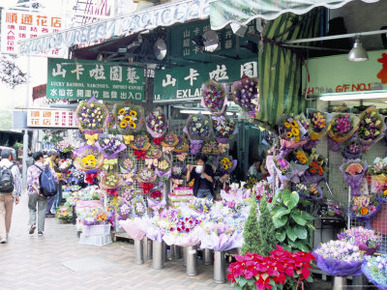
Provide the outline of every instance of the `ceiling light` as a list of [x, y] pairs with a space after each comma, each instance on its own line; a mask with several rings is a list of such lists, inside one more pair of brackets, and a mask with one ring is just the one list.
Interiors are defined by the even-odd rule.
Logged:
[[359, 37], [356, 37], [354, 45], [348, 55], [348, 60], [350, 61], [357, 62], [366, 61], [369, 59], [367, 51], [363, 48], [362, 44]]
[[[197, 114], [210, 115], [211, 113], [211, 112], [203, 110], [196, 110], [184, 109], [179, 111], [181, 112], [179, 113], [184, 114], [190, 114], [192, 115]], [[234, 114], [231, 112], [226, 112], [226, 115], [232, 116]]]
[[319, 99], [322, 101], [355, 101], [360, 100], [381, 99], [386, 99], [387, 101], [387, 90], [380, 90], [378, 91], [368, 91], [356, 92], [329, 94], [322, 94]]
[[167, 53], [167, 47], [166, 43], [163, 39], [159, 38], [155, 43], [153, 48], [154, 50], [154, 54], [157, 60], [162, 60], [166, 57]]
[[202, 48], [202, 50], [208, 52], [212, 52], [214, 51], [218, 48], [219, 44], [219, 38], [218, 34], [214, 31], [211, 30], [207, 31], [202, 35], [195, 36], [191, 41], [194, 44]]

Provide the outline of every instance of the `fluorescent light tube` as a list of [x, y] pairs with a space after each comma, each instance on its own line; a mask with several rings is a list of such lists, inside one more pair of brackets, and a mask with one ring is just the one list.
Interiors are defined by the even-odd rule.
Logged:
[[319, 99], [322, 101], [353, 101], [360, 100], [381, 99], [386, 99], [387, 101], [387, 90], [381, 90], [377, 91], [366, 91], [358, 92], [338, 93], [334, 93], [322, 94]]

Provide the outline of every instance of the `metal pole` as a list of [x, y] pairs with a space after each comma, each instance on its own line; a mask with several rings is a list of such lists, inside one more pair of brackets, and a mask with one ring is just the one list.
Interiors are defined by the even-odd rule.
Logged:
[[149, 259], [148, 256], [148, 243], [146, 235], [141, 241], [143, 245], [143, 254], [144, 260], [148, 260]]
[[[23, 150], [22, 171], [22, 187], [24, 190], [27, 186], [27, 165], [26, 161], [28, 156], [28, 145], [29, 141], [28, 131], [27, 127], [24, 131], [23, 142]], [[26, 100], [25, 106], [26, 104], [27, 114], [28, 114], [29, 103], [30, 91], [30, 57], [28, 54], [27, 59], [27, 64], [26, 85]]]
[[192, 276], [194, 276], [198, 274], [197, 267], [197, 252], [195, 247], [194, 246], [191, 246], [187, 247], [186, 267], [186, 271], [187, 275]]
[[343, 277], [335, 276], [333, 281], [333, 285], [332, 290], [342, 290], [346, 288], [346, 277]]
[[135, 264], [139, 265], [144, 263], [143, 248], [143, 244], [142, 240], [134, 240], [134, 246], [135, 260]]
[[187, 264], [187, 247], [183, 247], [183, 265], [186, 266]]
[[203, 249], [203, 264], [206, 265], [211, 265], [213, 262], [213, 257], [212, 253], [210, 249]]
[[214, 254], [214, 282], [217, 283], [225, 283], [226, 281], [226, 270], [225, 261], [224, 252], [219, 251], [215, 251]]
[[153, 250], [153, 262], [152, 264], [154, 269], [159, 270], [163, 269], [164, 265], [163, 254], [163, 247], [162, 242], [154, 241], [152, 246]]

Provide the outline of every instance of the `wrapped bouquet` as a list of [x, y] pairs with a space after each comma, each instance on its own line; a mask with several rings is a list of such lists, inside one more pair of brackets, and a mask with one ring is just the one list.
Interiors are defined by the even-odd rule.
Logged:
[[84, 146], [76, 150], [76, 158], [74, 164], [76, 168], [83, 171], [87, 174], [85, 179], [87, 183], [92, 184], [94, 180], [97, 176], [97, 174], [104, 163], [104, 157], [100, 151], [97, 147], [88, 145], [84, 145]]
[[317, 184], [325, 180], [325, 173], [327, 170], [327, 163], [326, 159], [322, 155], [316, 154], [312, 154], [310, 158], [309, 168], [306, 170], [304, 176], [302, 176], [302, 180], [307, 184]]
[[109, 134], [103, 135], [101, 134], [99, 139], [97, 143], [97, 145], [101, 150], [102, 154], [103, 154], [105, 159], [117, 159], [119, 153], [125, 150], [126, 148], [125, 144], [122, 142], [122, 138], [119, 137], [121, 136]]
[[225, 113], [227, 105], [227, 97], [224, 86], [212, 80], [210, 80], [202, 85], [202, 89], [203, 95], [201, 102], [201, 106], [208, 109], [212, 114], [217, 115], [221, 115]]
[[377, 234], [371, 229], [366, 229], [360, 226], [358, 227], [350, 228], [337, 235], [340, 240], [344, 240], [353, 244], [354, 245], [358, 246], [361, 251], [365, 251], [365, 254], [370, 255], [374, 254], [380, 247], [383, 240], [383, 236]]
[[314, 110], [309, 110], [307, 114], [307, 117], [310, 125], [309, 126], [309, 135], [312, 140], [316, 140], [320, 139], [326, 134], [329, 122], [327, 114], [323, 112]]
[[383, 255], [385, 256], [379, 256], [375, 257], [367, 256], [365, 257], [364, 262], [362, 266], [362, 271], [365, 276], [376, 286], [381, 290], [387, 290], [387, 256]]
[[339, 151], [338, 143], [343, 143], [350, 139], [357, 130], [359, 123], [359, 118], [355, 115], [339, 113], [334, 115], [330, 123], [328, 130], [328, 135], [331, 141], [330, 145], [330, 149], [334, 151]]
[[374, 161], [372, 166], [369, 169], [369, 174], [371, 175], [372, 181], [372, 192], [377, 193], [384, 191], [384, 190], [387, 185], [387, 157], [383, 158], [377, 157]]
[[346, 182], [350, 187], [351, 185], [351, 195], [359, 195], [361, 194], [360, 190], [360, 186], [363, 180], [364, 176], [367, 171], [368, 166], [366, 162], [364, 162], [359, 159], [355, 159], [357, 160], [350, 160], [344, 163], [340, 166], [340, 170], [343, 174]]
[[278, 124], [280, 141], [282, 146], [283, 146], [287, 149], [290, 149], [302, 146], [307, 143], [308, 139], [308, 131], [305, 127], [307, 123], [303, 118], [298, 118], [290, 116], [282, 115], [279, 119]]
[[357, 138], [353, 138], [349, 140], [348, 140], [345, 145], [342, 152], [342, 156], [347, 159], [361, 159], [362, 155], [362, 146], [358, 140]]
[[189, 142], [185, 136], [179, 135], [178, 138], [178, 142], [175, 146], [174, 150], [173, 151], [178, 154], [181, 154], [187, 152], [190, 148]]
[[122, 221], [126, 220], [130, 218], [132, 213], [132, 206], [130, 202], [123, 198], [118, 198], [118, 199], [115, 210], [117, 220]]
[[370, 219], [371, 219], [377, 214], [380, 209], [381, 205], [378, 199], [371, 195], [361, 195], [359, 196], [353, 196], [351, 200], [351, 202], [348, 209], [348, 212], [351, 217], [351, 218], [356, 219], [362, 221], [366, 223], [366, 227], [369, 228], [370, 226]]
[[171, 153], [176, 145], [179, 143], [179, 139], [177, 135], [174, 133], [167, 133], [164, 137], [164, 138], [160, 143], [163, 148], [163, 152], [164, 151], [167, 153]]
[[117, 172], [105, 172], [102, 176], [100, 183], [100, 188], [106, 190], [109, 195], [114, 196], [118, 196], [119, 192], [118, 188], [120, 187], [123, 181], [122, 179]]
[[254, 78], [242, 77], [242, 79], [233, 83], [232, 87], [233, 95], [233, 99], [235, 103], [241, 106], [241, 108], [247, 112], [249, 116], [254, 118], [260, 109], [259, 90], [259, 86], [258, 79]]
[[164, 155], [159, 159], [156, 169], [155, 167], [155, 172], [158, 177], [161, 178], [170, 178], [171, 174], [171, 170], [172, 164], [170, 159], [165, 155]]
[[168, 127], [168, 125], [165, 114], [161, 112], [161, 109], [157, 109], [153, 111], [147, 116], [146, 117], [146, 128], [149, 134], [154, 138], [153, 140], [156, 144], [160, 145], [160, 142], [164, 139], [160, 138], [165, 134]]
[[232, 158], [228, 156], [218, 156], [215, 162], [215, 164], [217, 168], [217, 172], [221, 173], [219, 175], [221, 176], [225, 174], [231, 174], [236, 168], [237, 164], [237, 160]]
[[199, 153], [202, 146], [203, 140], [211, 136], [212, 132], [212, 126], [210, 117], [206, 115], [199, 114], [197, 115], [191, 115], [188, 117], [186, 125], [183, 131], [187, 134], [190, 141], [190, 149], [192, 154], [196, 154]]
[[292, 186], [292, 191], [297, 191], [300, 196], [301, 197], [305, 199], [319, 200], [323, 198], [322, 189], [315, 184], [306, 184], [301, 182], [299, 183], [293, 183]]
[[[128, 103], [118, 104], [114, 105], [113, 113], [115, 117], [117, 127], [120, 132], [121, 133], [126, 136], [131, 135], [135, 133], [140, 131], [142, 128], [144, 115], [143, 108], [139, 106]], [[129, 142], [125, 141], [127, 145]]]
[[358, 135], [359, 139], [363, 146], [363, 150], [367, 151], [372, 145], [376, 143], [383, 138], [383, 133], [385, 130], [385, 125], [384, 118], [379, 114], [374, 106], [371, 106], [359, 115], [360, 122], [359, 123]]
[[201, 220], [194, 217], [178, 217], [175, 222], [172, 226], [166, 228], [164, 234], [163, 239], [167, 245], [175, 245], [185, 247], [190, 246], [194, 246], [200, 243], [200, 240], [198, 232], [199, 227]]
[[206, 155], [218, 155], [220, 154], [220, 150], [218, 142], [214, 140], [209, 140], [207, 139], [204, 143], [201, 150], [202, 150], [202, 153]]
[[231, 141], [230, 140], [236, 129], [236, 128], [234, 120], [226, 116], [221, 116], [223, 117], [213, 117], [212, 120], [213, 126], [213, 130], [215, 135], [216, 141], [222, 144], [227, 144]]
[[166, 206], [166, 202], [161, 191], [157, 190], [155, 190], [147, 197], [148, 207], [151, 209], [155, 212], [158, 212]]

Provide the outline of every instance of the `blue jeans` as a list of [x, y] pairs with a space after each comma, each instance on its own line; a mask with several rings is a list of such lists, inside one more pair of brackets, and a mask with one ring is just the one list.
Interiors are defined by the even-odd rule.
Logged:
[[59, 207], [62, 197], [62, 183], [60, 180], [57, 190], [57, 194], [55, 196], [54, 202], [53, 202], [51, 210], [52, 213], [56, 213], [56, 209]]
[[213, 200], [213, 196], [210, 190], [208, 189], [203, 189], [199, 188], [197, 194], [196, 198], [206, 198], [210, 200]]

